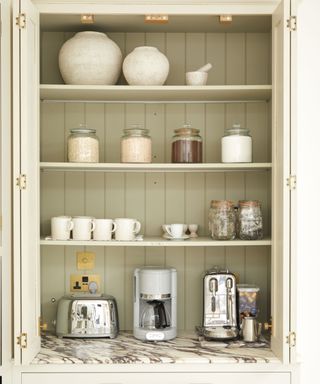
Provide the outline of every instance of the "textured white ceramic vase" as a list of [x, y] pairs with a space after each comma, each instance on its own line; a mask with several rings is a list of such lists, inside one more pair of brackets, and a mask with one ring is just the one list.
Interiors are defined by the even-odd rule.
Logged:
[[127, 55], [123, 63], [123, 73], [129, 85], [163, 85], [166, 80], [169, 73], [169, 62], [166, 56], [157, 49], [158, 48], [147, 46], [136, 47], [129, 55]]
[[78, 32], [70, 39], [64, 43], [59, 53], [59, 66], [62, 77], [66, 84], [81, 85], [112, 85], [116, 83], [120, 75], [122, 60], [122, 54], [120, 49], [115, 42], [108, 38], [106, 34], [92, 31]]

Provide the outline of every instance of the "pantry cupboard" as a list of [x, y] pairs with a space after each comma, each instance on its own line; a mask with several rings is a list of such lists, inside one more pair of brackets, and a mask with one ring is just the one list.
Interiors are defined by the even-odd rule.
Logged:
[[[101, 276], [101, 290], [115, 296], [118, 301], [121, 329], [132, 330], [132, 270], [140, 264], [169, 265], [178, 270], [178, 328], [191, 333], [202, 321], [202, 272], [218, 263], [236, 273], [241, 282], [256, 283], [261, 289], [261, 318], [266, 321], [272, 320], [271, 350], [279, 364], [234, 367], [230, 364], [200, 367], [192, 364], [152, 367], [160, 372], [159, 380], [179, 382], [223, 381], [290, 383], [294, 359], [294, 301], [291, 293], [294, 267], [292, 228], [294, 181], [291, 108], [291, 47], [295, 34], [290, 1], [142, 1], [134, 3], [127, 1], [41, 1], [21, 0], [13, 2], [13, 174], [16, 185], [14, 189], [14, 352], [17, 376], [22, 383], [78, 380], [84, 382], [86, 374], [96, 372], [96, 376], [89, 375], [92, 382], [127, 382], [125, 372], [131, 372], [130, 381], [150, 381], [150, 366], [121, 364], [116, 367], [76, 365], [71, 367], [30, 364], [40, 350], [40, 316], [52, 331], [57, 299], [68, 292], [70, 273], [76, 273], [76, 251], [88, 250], [96, 253], [95, 273]], [[75, 32], [89, 27], [79, 24], [80, 14], [95, 14], [95, 23], [89, 29], [104, 31], [119, 45], [124, 55], [139, 45], [152, 45], [164, 52], [172, 65], [166, 86], [128, 86], [122, 76], [116, 86], [67, 86], [61, 80], [56, 57], [62, 44]], [[50, 233], [50, 217], [63, 214], [102, 217], [134, 217], [142, 222], [144, 242], [121, 243], [54, 241], [46, 238]], [[208, 235], [207, 217], [211, 199], [261, 199], [264, 219], [264, 238], [260, 240], [213, 241]], [[66, 162], [66, 140], [69, 130], [83, 123], [96, 129], [100, 144], [100, 163], [87, 165]], [[139, 123], [149, 129], [153, 142], [153, 164], [120, 164], [120, 138], [125, 127]], [[199, 129], [204, 141], [204, 164], [170, 164], [172, 131], [186, 123]], [[253, 139], [253, 164], [221, 164], [220, 140], [225, 129], [237, 122], [250, 129]], [[200, 224], [199, 240], [190, 242], [164, 240], [161, 236], [161, 225], [175, 221]], [[207, 62], [213, 62], [207, 86], [188, 87], [184, 85], [185, 72], [199, 67]], [[143, 24], [144, 14], [167, 14], [170, 22], [164, 25]], [[227, 27], [217, 22], [219, 14], [233, 14], [233, 24]]]

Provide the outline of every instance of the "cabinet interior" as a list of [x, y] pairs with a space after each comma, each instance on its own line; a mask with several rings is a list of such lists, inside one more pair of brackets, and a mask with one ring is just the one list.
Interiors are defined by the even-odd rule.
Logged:
[[[42, 237], [50, 234], [50, 217], [58, 215], [89, 215], [98, 218], [133, 217], [142, 222], [142, 233], [146, 236], [161, 236], [161, 224], [175, 222], [196, 223], [200, 225], [199, 235], [208, 236], [208, 211], [211, 199], [257, 199], [262, 201], [265, 237], [271, 237], [271, 170], [212, 172], [112, 172], [54, 171], [41, 170], [41, 209], [40, 225]], [[80, 26], [79, 15], [41, 15], [40, 55], [41, 84], [63, 84], [58, 67], [58, 52], [63, 43], [77, 31], [89, 29], [103, 31], [120, 46], [124, 57], [139, 45], [153, 45], [167, 55], [170, 63], [170, 71], [166, 85], [185, 85], [185, 71], [194, 70], [208, 62], [213, 63], [213, 70], [209, 71], [208, 85], [271, 85], [271, 16], [237, 16], [229, 27], [217, 23], [218, 16], [173, 16], [167, 25], [145, 25], [142, 16], [115, 16], [97, 15], [94, 26]], [[69, 291], [70, 274], [79, 272], [76, 265], [76, 252], [86, 249], [96, 254], [95, 269], [89, 272], [101, 275], [101, 291], [115, 296], [118, 304], [121, 329], [132, 330], [132, 276], [134, 268], [140, 265], [168, 265], [178, 269], [178, 330], [192, 330], [202, 322], [202, 276], [204, 271], [216, 265], [228, 268], [238, 276], [239, 282], [254, 284], [260, 286], [260, 321], [267, 321], [270, 317], [271, 279], [271, 246], [157, 247], [113, 247], [49, 246], [42, 245], [41, 250], [41, 308], [43, 320], [53, 329], [52, 322], [55, 318], [56, 304], [51, 298], [58, 299]], [[123, 129], [132, 124], [141, 123], [150, 130], [153, 143], [153, 163], [169, 163], [171, 156], [171, 139], [174, 130], [187, 122], [199, 129], [204, 143], [204, 163], [219, 163], [221, 158], [220, 141], [225, 129], [236, 123], [249, 128], [253, 139], [253, 162], [271, 162], [272, 145], [271, 128], [271, 100], [197, 103], [147, 103], [140, 100], [134, 103], [76, 102], [69, 100], [59, 100], [54, 102], [42, 101], [40, 121], [40, 162], [66, 162], [67, 137], [70, 129], [84, 123], [97, 130], [100, 143], [100, 162], [117, 164], [120, 160], [120, 139]], [[122, 74], [118, 84], [127, 84]]]

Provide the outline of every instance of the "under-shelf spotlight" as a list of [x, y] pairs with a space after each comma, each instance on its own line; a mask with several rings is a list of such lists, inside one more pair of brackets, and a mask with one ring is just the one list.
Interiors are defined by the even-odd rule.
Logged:
[[93, 24], [94, 22], [94, 15], [92, 14], [82, 14], [80, 19], [82, 24]]
[[164, 24], [168, 23], [168, 15], [145, 15], [144, 23], [155, 24]]
[[219, 18], [219, 22], [222, 24], [228, 24], [232, 23], [232, 15], [220, 15]]

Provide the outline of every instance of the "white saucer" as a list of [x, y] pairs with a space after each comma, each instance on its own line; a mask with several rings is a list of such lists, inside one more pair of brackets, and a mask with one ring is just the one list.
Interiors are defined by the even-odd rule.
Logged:
[[178, 238], [170, 236], [169, 234], [165, 233], [164, 232], [163, 236], [165, 239], [172, 240], [185, 240], [190, 238], [190, 235], [186, 235], [186, 234], [181, 237]]

